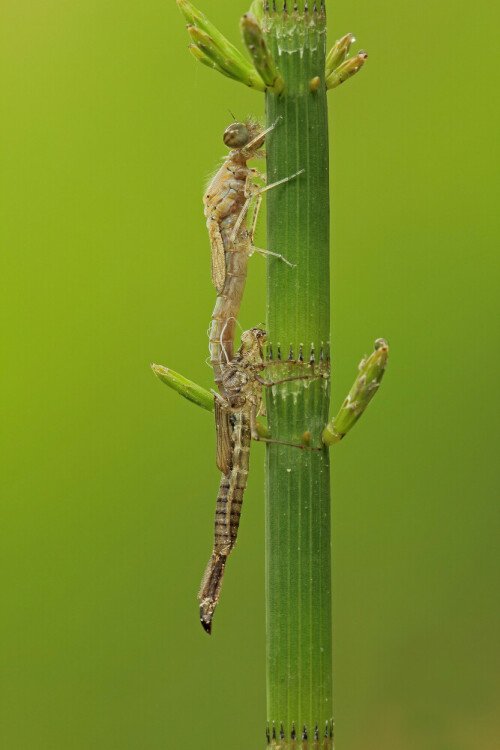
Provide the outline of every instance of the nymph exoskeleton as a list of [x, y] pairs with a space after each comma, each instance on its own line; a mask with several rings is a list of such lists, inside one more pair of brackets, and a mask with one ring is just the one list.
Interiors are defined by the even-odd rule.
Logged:
[[213, 614], [219, 599], [226, 562], [236, 542], [244, 493], [247, 483], [251, 439], [296, 447], [306, 450], [322, 450], [317, 448], [260, 437], [257, 430], [257, 416], [262, 412], [262, 386], [272, 386], [292, 381], [323, 377], [323, 375], [311, 373], [301, 376], [272, 381], [263, 378], [260, 374], [264, 367], [262, 347], [266, 339], [266, 332], [258, 327], [242, 333], [240, 349], [230, 363], [221, 365], [221, 381], [225, 397], [214, 391], [217, 441], [216, 457], [218, 468], [222, 473], [217, 500], [213, 551], [205, 572], [198, 596], [200, 603], [200, 620], [207, 633], [211, 632]]

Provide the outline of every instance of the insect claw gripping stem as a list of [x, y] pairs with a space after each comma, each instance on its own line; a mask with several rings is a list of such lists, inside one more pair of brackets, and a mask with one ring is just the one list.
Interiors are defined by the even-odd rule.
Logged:
[[[267, 185], [263, 188], [252, 190], [241, 210], [239, 217], [235, 224], [230, 240], [234, 242], [241, 224], [241, 223], [246, 216], [250, 203], [253, 199], [274, 188], [284, 183], [289, 181], [302, 174], [306, 170], [302, 169], [297, 172], [276, 182]], [[267, 252], [272, 255], [276, 253], [271, 253], [268, 251], [261, 251], [263, 252]], [[245, 192], [248, 190], [245, 184]], [[247, 181], [248, 183], [248, 176]]]
[[252, 245], [252, 255], [254, 252], [263, 256], [268, 256], [275, 257], [283, 262], [287, 265], [292, 268], [296, 268], [296, 264], [294, 264], [289, 261], [281, 254], [270, 251], [256, 247], [256, 246]]

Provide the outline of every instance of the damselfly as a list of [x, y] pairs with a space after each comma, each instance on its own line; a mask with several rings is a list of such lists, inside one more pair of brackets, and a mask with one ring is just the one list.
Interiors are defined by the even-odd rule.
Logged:
[[[211, 249], [212, 280], [218, 295], [212, 318], [210, 333], [210, 357], [216, 384], [223, 394], [222, 379], [222, 364], [230, 363], [233, 357], [233, 346], [235, 326], [245, 286], [248, 260], [253, 253], [276, 256], [292, 266], [282, 255], [255, 247], [254, 240], [256, 224], [263, 193], [301, 174], [304, 170], [271, 184], [260, 188], [252, 182], [252, 178], [258, 178], [265, 183], [265, 176], [257, 170], [246, 166], [249, 160], [266, 156], [261, 148], [268, 133], [275, 127], [276, 123], [265, 130], [256, 122], [252, 120], [246, 123], [235, 122], [226, 129], [223, 138], [224, 142], [231, 150], [228, 157], [211, 181], [203, 198]], [[256, 199], [249, 229], [247, 219], [251, 203]]]

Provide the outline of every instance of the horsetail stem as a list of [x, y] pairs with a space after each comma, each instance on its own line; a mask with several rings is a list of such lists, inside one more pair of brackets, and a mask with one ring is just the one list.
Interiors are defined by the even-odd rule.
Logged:
[[[268, 259], [267, 328], [273, 360], [268, 369], [270, 379], [278, 379], [284, 368], [292, 374], [303, 370], [303, 361], [313, 361], [313, 367], [329, 368], [329, 227], [328, 128], [325, 77], [326, 20], [324, 11], [288, 12], [265, 10], [262, 22], [267, 42], [286, 86], [281, 96], [266, 92], [266, 124], [283, 119], [266, 143], [268, 181], [272, 182], [303, 168], [306, 172], [280, 193], [271, 191], [267, 200], [267, 248], [285, 256], [297, 266], [292, 270]], [[283, 724], [283, 737], [278, 747], [288, 747], [292, 739], [292, 726], [305, 728], [312, 741], [316, 727], [323, 727], [332, 717], [332, 655], [329, 451], [302, 451], [271, 445], [267, 447], [266, 470], [266, 619], [267, 641], [267, 716], [270, 726]], [[321, 444], [321, 432], [327, 420], [329, 401], [329, 380], [325, 378], [281, 387], [268, 400], [268, 421], [272, 435], [283, 441], [298, 442], [305, 429], [311, 433], [311, 445]], [[320, 84], [312, 91], [309, 82], [319, 77]]]

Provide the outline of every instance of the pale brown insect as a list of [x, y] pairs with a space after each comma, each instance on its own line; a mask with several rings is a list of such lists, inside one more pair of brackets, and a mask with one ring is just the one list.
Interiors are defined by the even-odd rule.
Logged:
[[230, 363], [221, 366], [222, 385], [226, 397], [214, 392], [216, 420], [217, 448], [216, 452], [217, 466], [222, 473], [216, 507], [213, 551], [205, 572], [198, 595], [200, 602], [200, 621], [206, 632], [211, 633], [213, 614], [219, 599], [226, 562], [228, 557], [235, 545], [239, 526], [243, 497], [247, 482], [251, 439], [292, 446], [307, 450], [322, 450], [260, 437], [257, 430], [257, 416], [262, 412], [262, 386], [271, 386], [290, 381], [324, 377], [321, 373], [287, 378], [277, 381], [270, 381], [263, 378], [259, 374], [264, 368], [262, 349], [267, 333], [258, 327], [243, 333], [239, 350]]
[[[258, 178], [265, 182], [265, 176], [257, 170], [246, 166], [249, 160], [266, 156], [261, 149], [266, 136], [276, 124], [265, 130], [255, 121], [245, 123], [235, 122], [226, 129], [223, 138], [225, 144], [232, 149], [228, 157], [211, 181], [203, 198], [211, 248], [212, 280], [218, 295], [212, 318], [210, 333], [210, 358], [214, 373], [215, 382], [223, 394], [221, 363], [231, 363], [234, 351], [233, 346], [236, 320], [239, 312], [247, 274], [248, 259], [255, 252], [264, 255], [274, 255], [292, 266], [282, 255], [255, 247], [254, 240], [256, 224], [263, 193], [268, 190], [295, 177], [304, 170], [265, 187], [260, 188], [252, 182], [252, 178]], [[253, 198], [255, 202], [250, 227], [247, 226], [247, 216]]]

